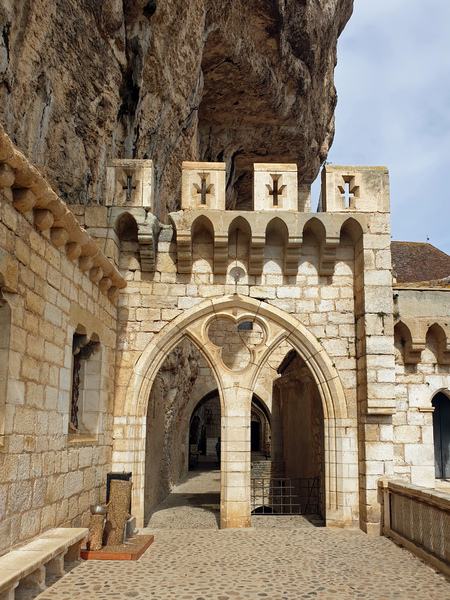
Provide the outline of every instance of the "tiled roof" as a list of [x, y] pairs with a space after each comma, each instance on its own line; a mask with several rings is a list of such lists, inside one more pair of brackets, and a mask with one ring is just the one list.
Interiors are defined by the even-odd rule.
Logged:
[[444, 279], [419, 282], [408, 282], [394, 283], [394, 288], [412, 288], [416, 289], [433, 288], [433, 289], [437, 288], [441, 288], [450, 289], [450, 277]]
[[449, 287], [449, 281], [445, 281], [450, 275], [450, 256], [428, 243], [406, 242], [397, 242], [391, 241], [392, 265], [396, 279], [398, 284], [416, 282], [424, 283], [424, 287], [428, 287], [431, 283], [438, 287]]

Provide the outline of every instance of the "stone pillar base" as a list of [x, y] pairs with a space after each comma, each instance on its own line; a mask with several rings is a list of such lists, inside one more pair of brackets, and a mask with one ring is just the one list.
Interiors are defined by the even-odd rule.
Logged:
[[238, 516], [234, 517], [220, 517], [220, 529], [237, 528], [246, 528], [251, 527], [251, 518], [243, 516], [241, 517]]

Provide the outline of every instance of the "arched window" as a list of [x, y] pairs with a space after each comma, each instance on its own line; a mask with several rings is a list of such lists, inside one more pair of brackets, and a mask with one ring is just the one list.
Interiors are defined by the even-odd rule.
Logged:
[[442, 392], [438, 392], [433, 398], [432, 405], [434, 407], [433, 420], [434, 442], [435, 464], [435, 476], [439, 479], [445, 479], [450, 478], [450, 398]]
[[102, 358], [101, 345], [95, 333], [90, 339], [83, 333], [74, 332], [72, 352], [73, 355], [71, 402], [69, 420], [69, 434], [97, 434], [99, 425], [101, 384]]

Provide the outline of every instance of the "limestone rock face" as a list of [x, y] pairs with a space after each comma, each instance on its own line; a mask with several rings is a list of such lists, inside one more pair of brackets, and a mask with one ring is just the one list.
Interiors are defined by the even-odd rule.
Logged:
[[187, 431], [183, 434], [183, 418], [188, 424], [191, 415], [185, 412], [193, 386], [199, 374], [199, 367], [201, 360], [201, 354], [189, 341], [184, 340], [170, 353], [164, 361], [155, 379], [150, 396], [147, 423], [146, 497], [145, 503], [147, 512], [165, 497], [178, 482], [181, 476], [185, 474], [188, 462], [187, 449]]
[[325, 159], [333, 137], [336, 94], [333, 82], [337, 38], [351, 14], [353, 0], [195, 0], [123, 0], [82, 0], [73, 3], [66, 0], [0, 0], [0, 120], [15, 143], [32, 162], [44, 168], [56, 191], [69, 203], [104, 203], [106, 163], [112, 158], [153, 158], [156, 171], [155, 189], [160, 218], [180, 206], [181, 160], [209, 160], [227, 162], [227, 206], [245, 208], [249, 200], [252, 162], [297, 162], [300, 184], [314, 180], [321, 162]]

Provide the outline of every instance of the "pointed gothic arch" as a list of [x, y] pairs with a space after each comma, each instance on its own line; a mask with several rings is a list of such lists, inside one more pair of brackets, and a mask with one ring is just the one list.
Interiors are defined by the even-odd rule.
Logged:
[[[269, 332], [261, 348], [250, 360], [251, 374], [243, 385], [250, 390], [255, 388], [259, 372], [275, 347], [284, 339], [288, 341], [306, 363], [317, 385], [323, 408], [325, 437], [326, 493], [327, 522], [343, 525], [350, 524], [353, 507], [358, 505], [357, 497], [358, 491], [357, 479], [350, 485], [346, 482], [342, 465], [358, 461], [349, 450], [343, 439], [349, 434], [349, 424], [344, 390], [337, 371], [321, 344], [294, 316], [264, 302], [247, 297], [233, 295], [227, 297], [205, 300], [176, 318], [162, 329], [149, 344], [136, 363], [123, 410], [118, 418], [127, 420], [130, 425], [129, 432], [134, 431], [128, 445], [126, 468], [134, 472], [133, 513], [142, 523], [142, 489], [143, 481], [142, 450], [145, 446], [145, 423], [148, 401], [153, 381], [166, 356], [182, 339], [187, 338], [198, 348], [207, 362], [216, 380], [222, 408], [222, 414], [226, 414], [227, 408], [224, 398], [226, 389], [231, 389], [227, 379], [231, 372], [220, 365], [220, 352], [207, 339], [207, 328], [212, 319], [225, 315], [237, 323], [243, 320], [258, 320]], [[113, 459], [114, 467], [124, 467], [123, 452], [114, 451]]]

